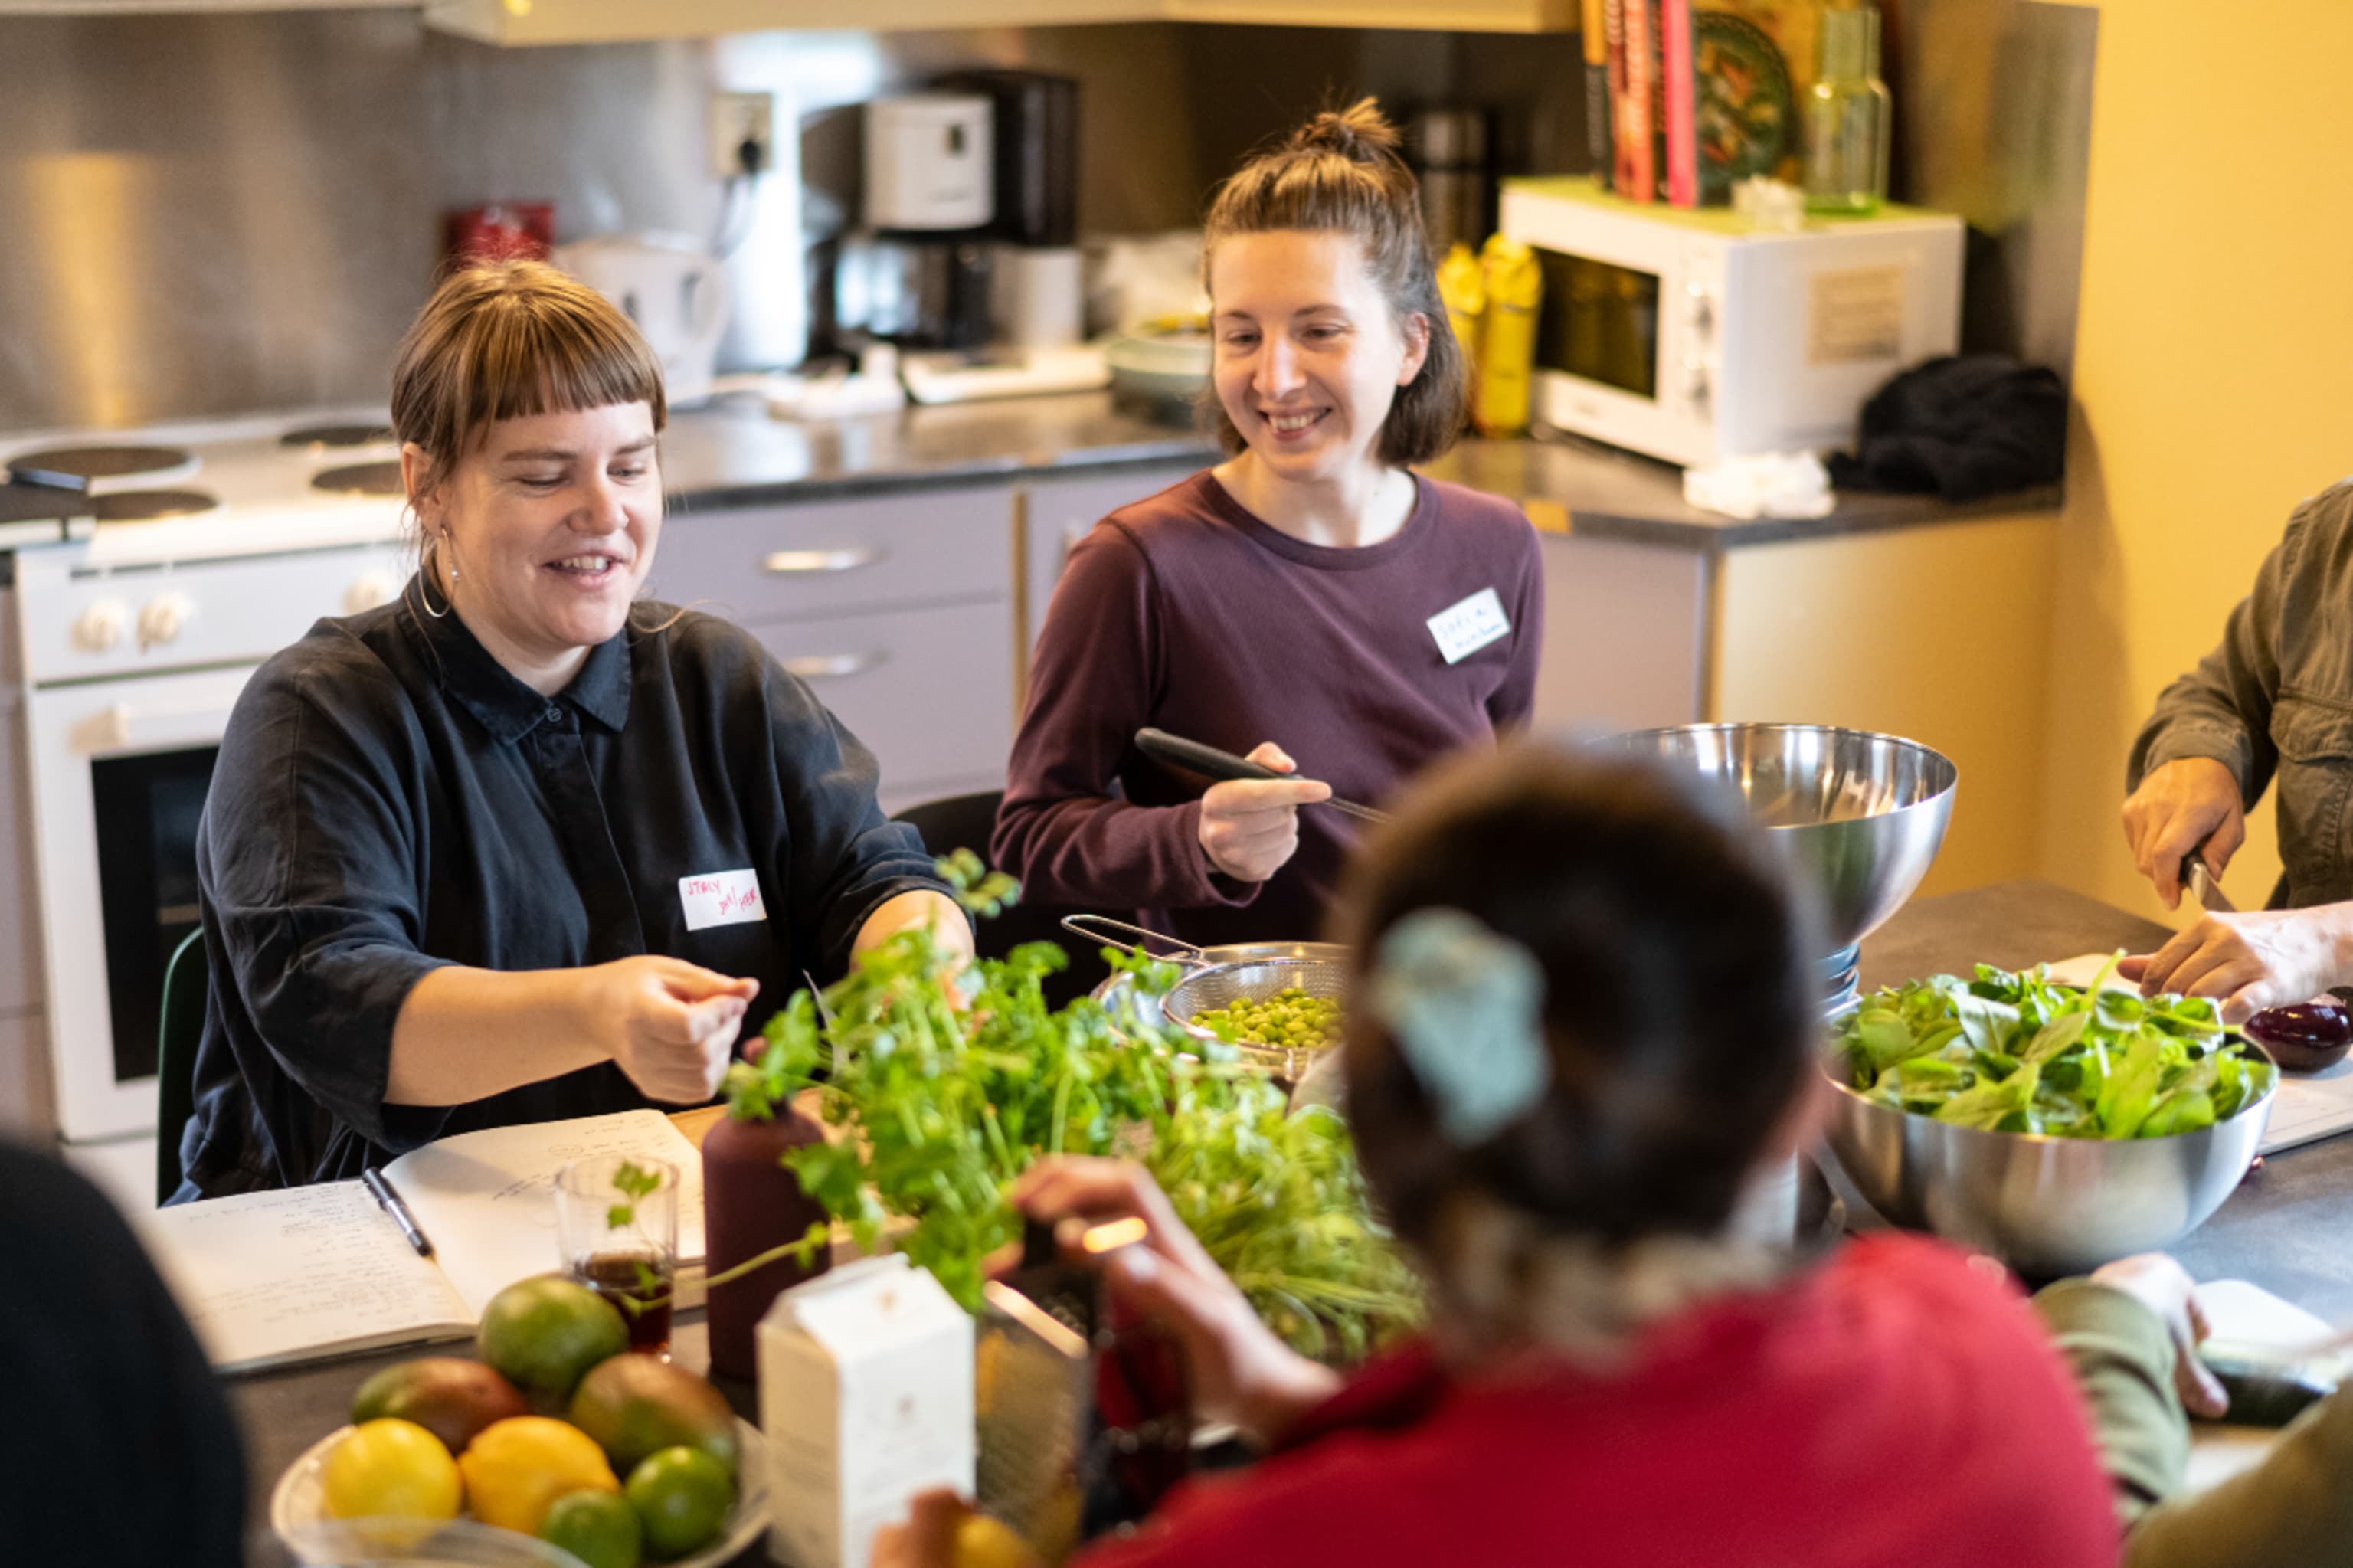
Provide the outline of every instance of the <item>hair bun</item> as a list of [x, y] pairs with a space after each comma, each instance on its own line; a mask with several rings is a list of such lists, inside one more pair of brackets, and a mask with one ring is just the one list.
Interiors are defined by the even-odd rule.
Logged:
[[1320, 111], [1293, 135], [1290, 150], [1297, 152], [1328, 151], [1360, 163], [1377, 163], [1398, 158], [1401, 139], [1397, 128], [1380, 112], [1377, 99], [1368, 95], [1345, 110]]

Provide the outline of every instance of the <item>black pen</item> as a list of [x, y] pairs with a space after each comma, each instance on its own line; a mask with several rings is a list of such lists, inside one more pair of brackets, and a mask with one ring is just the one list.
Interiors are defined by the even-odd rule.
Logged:
[[363, 1170], [361, 1180], [378, 1203], [395, 1222], [419, 1255], [432, 1256], [433, 1245], [417, 1225], [403, 1202], [385, 1177], [376, 1168], [367, 1167]]

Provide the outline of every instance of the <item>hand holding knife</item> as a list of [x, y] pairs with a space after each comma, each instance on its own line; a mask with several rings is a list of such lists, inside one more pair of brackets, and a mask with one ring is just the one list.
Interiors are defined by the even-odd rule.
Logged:
[[[1134, 739], [1138, 749], [1151, 758], [1219, 780], [1284, 780], [1294, 777], [1207, 745], [1172, 735], [1151, 726], [1138, 729]], [[1370, 823], [1384, 823], [1390, 819], [1385, 812], [1335, 796], [1316, 803]]]

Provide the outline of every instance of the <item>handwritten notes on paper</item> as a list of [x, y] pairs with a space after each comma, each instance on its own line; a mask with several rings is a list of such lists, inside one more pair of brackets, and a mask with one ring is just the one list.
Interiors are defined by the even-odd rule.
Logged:
[[361, 1348], [470, 1333], [476, 1319], [438, 1266], [411, 1249], [393, 1222], [357, 1182], [343, 1182], [184, 1205], [142, 1217], [162, 1269], [214, 1364], [226, 1369], [269, 1364], [306, 1347]]

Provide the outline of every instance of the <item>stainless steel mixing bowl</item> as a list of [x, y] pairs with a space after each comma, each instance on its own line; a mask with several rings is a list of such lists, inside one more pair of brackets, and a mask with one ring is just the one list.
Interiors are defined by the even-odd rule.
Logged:
[[2117, 1140], [2078, 1139], [1964, 1128], [1868, 1100], [1840, 1076], [1842, 1061], [1825, 1066], [1837, 1088], [1827, 1138], [1855, 1189], [1887, 1220], [1983, 1249], [2033, 1279], [2082, 1272], [2130, 1254], [2166, 1247], [2206, 1220], [2239, 1184], [2258, 1151], [2276, 1095], [2276, 1086], [2228, 1120], [2187, 1135]]
[[1958, 771], [1948, 758], [1919, 743], [1890, 736], [1829, 726], [1771, 724], [1717, 724], [1631, 732], [1618, 738], [1630, 751], [1658, 757], [1711, 786], [1738, 795], [1747, 813], [1800, 873], [1820, 887], [1828, 952], [1823, 967], [1831, 1010], [1853, 1000], [1857, 945], [1900, 907], [1933, 863], [1949, 821]]

